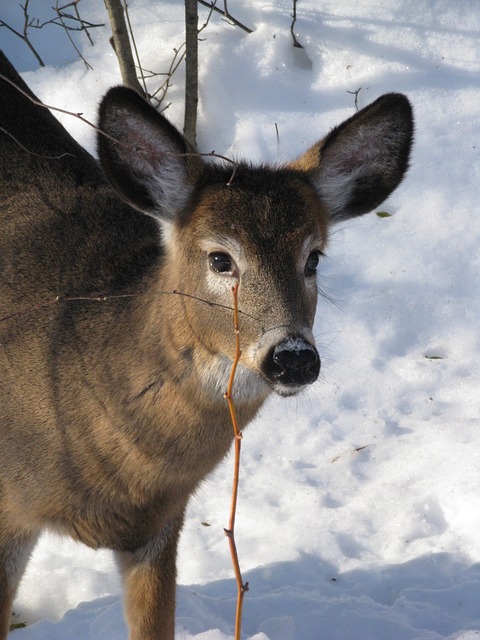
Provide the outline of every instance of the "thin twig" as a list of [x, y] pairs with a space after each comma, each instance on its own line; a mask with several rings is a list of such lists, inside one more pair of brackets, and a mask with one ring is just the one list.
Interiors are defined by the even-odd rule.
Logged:
[[75, 158], [75, 155], [68, 152], [65, 152], [55, 156], [51, 156], [34, 152], [28, 149], [14, 136], [8, 131], [2, 127], [0, 127], [0, 131], [12, 139], [17, 146], [25, 152], [30, 155], [40, 158], [50, 160], [59, 160], [67, 156]]
[[227, 162], [233, 165], [232, 172], [226, 186], [232, 186], [236, 173], [238, 166], [238, 162], [226, 156], [221, 155], [216, 153], [214, 150], [210, 152], [198, 153], [189, 152], [182, 154], [175, 154], [178, 155], [188, 157], [195, 157], [216, 158]]
[[[63, 7], [58, 7], [59, 0], [57, 0], [55, 8], [59, 21], [61, 25], [64, 29], [67, 36], [71, 44], [77, 53], [80, 58], [84, 63], [88, 70], [93, 70], [93, 68], [88, 62], [82, 54], [80, 50], [76, 45], [70, 33], [70, 30], [67, 26], [64, 20], [65, 17], [69, 18], [73, 18], [72, 16], [64, 15], [63, 10], [71, 5], [67, 5]], [[79, 30], [84, 30], [82, 24], [82, 28]], [[77, 12], [78, 14], [78, 7]]]
[[[137, 146], [116, 138], [107, 133], [82, 116], [82, 113], [76, 113], [57, 107], [46, 104], [35, 98], [26, 91], [21, 88], [13, 81], [3, 74], [0, 74], [0, 79], [5, 81], [12, 86], [35, 105], [47, 109], [75, 117], [95, 130], [99, 134], [114, 142], [114, 143], [133, 150], [138, 150]], [[209, 157], [217, 158], [225, 161], [233, 165], [232, 173], [226, 185], [231, 186], [235, 177], [238, 163], [230, 158], [216, 153], [215, 150], [207, 153], [189, 153], [171, 154], [176, 156]], [[1, 130], [15, 141], [17, 139], [2, 128]], [[20, 147], [26, 150], [20, 143]]]
[[291, 34], [293, 41], [293, 45], [294, 47], [303, 49], [303, 47], [298, 40], [294, 32], [294, 29], [297, 18], [296, 11], [297, 0], [293, 0], [293, 6], [292, 21], [290, 29]]
[[[178, 49], [174, 48], [174, 55], [170, 64], [169, 70], [164, 74], [157, 74], [160, 75], [165, 75], [167, 76], [164, 82], [157, 88], [155, 92], [151, 94], [151, 98], [156, 100], [159, 106], [164, 99], [171, 85], [171, 80], [173, 75], [182, 62], [185, 56], [185, 43], [183, 43]], [[160, 98], [156, 97], [160, 93], [162, 94]]]
[[233, 297], [234, 321], [235, 343], [235, 357], [233, 361], [227, 390], [224, 396], [228, 403], [234, 435], [234, 476], [233, 480], [231, 506], [228, 529], [223, 529], [228, 539], [237, 586], [237, 599], [235, 629], [235, 640], [240, 640], [242, 619], [243, 603], [245, 593], [249, 588], [248, 582], [244, 583], [241, 572], [235, 538], [235, 522], [237, 506], [239, 478], [241, 446], [242, 434], [239, 429], [235, 409], [233, 398], [233, 388], [236, 370], [241, 356], [239, 323], [238, 322], [238, 281], [232, 289]]
[[233, 25], [237, 26], [249, 34], [254, 32], [248, 27], [235, 18], [229, 13], [226, 1], [224, 4], [224, 9], [223, 11], [219, 8], [215, 6], [215, 2], [211, 3], [205, 0], [198, 0], [198, 3], [220, 14], [229, 20]]
[[[158, 109], [165, 98], [169, 89], [171, 86], [172, 78], [175, 73], [185, 58], [186, 54], [186, 42], [183, 42], [179, 47], [173, 49], [174, 55], [170, 63], [169, 70], [165, 73], [159, 73], [155, 75], [163, 75], [167, 77], [164, 81], [149, 97], [156, 100]], [[197, 34], [197, 38], [199, 38], [200, 34], [206, 29], [209, 23], [217, 0], [212, 5], [208, 4], [210, 10], [204, 23], [198, 30]], [[171, 105], [167, 105], [161, 110], [163, 111]], [[157, 97], [160, 93], [161, 97]]]
[[[103, 23], [94, 24], [87, 21], [78, 16], [74, 16], [63, 12], [64, 7], [60, 7], [58, 11], [62, 12], [62, 17], [73, 22], [79, 22], [81, 26], [72, 26], [61, 21], [58, 16], [49, 20], [42, 22], [38, 19], [30, 21], [29, 27], [34, 28], [39, 30], [49, 25], [54, 25], [69, 31], [80, 32], [85, 32], [92, 46], [93, 42], [87, 29], [92, 28], [102, 27], [106, 25]], [[78, 12], [78, 8], [76, 12]]]
[[358, 96], [362, 88], [363, 87], [361, 87], [356, 90], [352, 91], [348, 91], [347, 89], [347, 93], [355, 96], [354, 102], [356, 110], [357, 111], [359, 110], [358, 103]]
[[[81, 23], [84, 28], [84, 30], [85, 34], [89, 41], [92, 47], [93, 46], [94, 46], [93, 40], [88, 29], [88, 26], [98, 26], [96, 25], [91, 25], [87, 23], [81, 19], [78, 7], [78, 2], [81, 0], [73, 0], [72, 4], [76, 15], [76, 19]], [[62, 7], [62, 9], [63, 9], [67, 7]], [[65, 5], [68, 6], [70, 5]]]
[[13, 81], [3, 74], [0, 74], [0, 78], [8, 83], [12, 86], [35, 105], [47, 109], [75, 117], [92, 128], [98, 133], [102, 135], [116, 143], [130, 148], [132, 145], [119, 140], [103, 131], [87, 119], [83, 117], [81, 113], [76, 113], [44, 103], [34, 97], [26, 91], [22, 89]]
[[24, 14], [24, 18], [23, 33], [21, 33], [2, 20], [0, 20], [0, 25], [5, 27], [25, 42], [37, 60], [40, 66], [44, 68], [45, 64], [37, 51], [30, 41], [28, 35], [28, 30], [31, 25], [28, 13], [28, 8], [29, 0], [25, 0], [25, 4], [20, 6], [23, 10]]
[[[212, 307], [222, 308], [229, 311], [234, 311], [234, 307], [214, 302], [174, 289], [172, 290], [159, 290], [154, 293], [149, 293], [144, 291], [124, 294], [102, 294], [62, 296], [60, 295], [48, 300], [44, 300], [35, 305], [24, 308], [0, 318], [0, 323], [35, 312], [36, 311], [61, 303], [80, 302], [103, 302], [144, 297], [148, 297], [152, 298], [167, 295], [176, 295], [185, 297]], [[257, 322], [261, 320], [239, 309], [237, 313], [243, 315]]]

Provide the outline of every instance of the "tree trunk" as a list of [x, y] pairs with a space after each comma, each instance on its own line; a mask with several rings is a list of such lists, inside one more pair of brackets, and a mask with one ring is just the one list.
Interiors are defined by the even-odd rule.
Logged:
[[133, 56], [132, 52], [123, 8], [121, 0], [104, 0], [108, 12], [112, 33], [112, 37], [111, 42], [118, 60], [123, 84], [135, 90], [143, 96], [145, 94], [138, 80]]
[[196, 138], [197, 106], [198, 106], [198, 9], [197, 0], [185, 0], [185, 21], [186, 43], [186, 66], [185, 99], [184, 134], [187, 141], [193, 151], [197, 151]]

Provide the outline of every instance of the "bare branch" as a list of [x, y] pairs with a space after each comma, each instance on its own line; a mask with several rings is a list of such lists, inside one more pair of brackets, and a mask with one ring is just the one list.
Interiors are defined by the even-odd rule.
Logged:
[[40, 66], [44, 68], [45, 64], [37, 51], [30, 41], [28, 33], [28, 30], [31, 25], [30, 19], [28, 13], [28, 8], [29, 0], [25, 0], [25, 4], [19, 6], [23, 9], [24, 17], [23, 34], [13, 28], [4, 21], [0, 19], [0, 28], [1, 26], [5, 27], [24, 41], [31, 51], [37, 60]]
[[0, 74], [0, 78], [12, 86], [35, 105], [44, 108], [61, 113], [75, 117], [83, 122], [92, 128], [98, 133], [106, 137], [119, 144], [130, 147], [131, 146], [124, 142], [115, 138], [104, 132], [90, 121], [83, 117], [82, 113], [75, 113], [61, 108], [46, 104], [35, 98], [27, 92], [22, 89], [10, 79], [2, 74]]
[[[87, 119], [80, 113], [76, 113], [57, 107], [46, 104], [36, 99], [17, 85], [10, 79], [2, 74], [0, 74], [0, 78], [12, 86], [35, 105], [44, 108], [77, 118], [95, 130], [99, 134], [111, 140], [117, 144], [128, 148], [133, 151], [137, 149], [136, 145], [132, 145], [122, 140], [120, 140], [108, 134]], [[175, 154], [175, 155], [188, 157], [189, 156], [218, 158], [233, 165], [232, 173], [228, 182], [227, 186], [231, 185], [235, 176], [238, 164], [230, 158], [216, 153], [215, 150], [207, 153], [196, 153], [190, 152], [182, 154]], [[3, 131], [8, 135], [15, 140], [13, 136], [6, 131]]]
[[226, 0], [224, 2], [224, 9], [223, 11], [216, 6], [216, 2], [209, 2], [206, 0], [198, 0], [198, 4], [199, 3], [204, 6], [209, 8], [225, 17], [230, 23], [240, 28], [249, 34], [254, 31], [248, 27], [235, 18], [229, 13]]
[[[160, 290], [153, 294], [144, 291], [125, 294], [103, 294], [60, 296], [60, 295], [48, 300], [44, 300], [35, 305], [9, 314], [0, 318], [0, 323], [38, 311], [44, 308], [50, 307], [60, 303], [83, 302], [88, 302], [101, 303], [111, 301], [144, 297], [157, 297], [166, 295], [183, 296], [212, 307], [222, 308], [229, 311], [234, 311], [234, 307], [209, 301], [205, 299], [183, 292], [176, 290]], [[237, 313], [245, 316], [260, 323], [260, 319], [238, 309]]]
[[297, 0], [293, 0], [293, 6], [292, 21], [290, 29], [293, 41], [293, 45], [294, 47], [303, 49], [303, 47], [298, 40], [295, 34], [294, 29], [297, 17], [296, 12], [296, 10]]
[[359, 87], [359, 88], [353, 91], [348, 91], [347, 89], [347, 93], [355, 96], [354, 102], [356, 111], [360, 110], [359, 109], [358, 104], [358, 96], [360, 92], [362, 89], [362, 87]]
[[[84, 63], [87, 69], [92, 70], [93, 68], [87, 61], [82, 54], [79, 49], [76, 45], [70, 33], [70, 29], [68, 27], [65, 22], [65, 18], [69, 18], [72, 16], [64, 15], [63, 10], [67, 7], [72, 5], [67, 5], [61, 8], [58, 6], [59, 0], [56, 0], [56, 4], [55, 9], [57, 13], [58, 19], [61, 25], [64, 29], [67, 36], [71, 44], [81, 59]], [[83, 31], [83, 26], [78, 29]], [[70, 4], [76, 4], [76, 2]]]
[[[150, 95], [150, 98], [156, 100], [159, 106], [165, 98], [168, 91], [171, 85], [172, 76], [185, 58], [185, 43], [183, 43], [178, 49], [174, 49], [174, 55], [170, 64], [169, 70], [164, 74], [158, 74], [161, 75], [165, 75], [166, 77], [165, 81], [160, 85], [154, 93]], [[160, 98], [157, 98], [158, 94], [162, 94]]]
[[0, 126], [0, 131], [12, 139], [18, 147], [28, 154], [39, 158], [51, 160], [59, 160], [67, 156], [74, 157], [74, 155], [68, 152], [63, 153], [56, 156], [52, 156], [41, 154], [39, 154], [28, 149], [14, 136], [8, 131], [4, 128]]
[[[81, 18], [77, 6], [80, 0], [74, 0], [70, 3], [61, 7], [58, 7], [58, 0], [56, 0], [56, 7], [51, 7], [57, 14], [57, 16], [49, 20], [42, 22], [37, 19], [32, 19], [29, 24], [29, 27], [37, 29], [41, 29], [50, 24], [59, 26], [67, 31], [85, 32], [92, 46], [93, 42], [89, 33], [88, 29], [100, 27], [104, 27], [105, 23], [92, 23]], [[64, 11], [72, 5], [75, 11], [75, 16]], [[71, 20], [74, 24], [78, 23], [79, 26], [73, 26], [65, 22], [65, 20]]]
[[[166, 77], [163, 83], [149, 96], [151, 100], [155, 100], [157, 103], [157, 110], [165, 98], [169, 89], [172, 84], [172, 79], [174, 74], [185, 58], [186, 54], [186, 41], [179, 47], [173, 49], [174, 55], [171, 61], [168, 71], [164, 73], [155, 74], [151, 71], [152, 75], [162, 75]], [[210, 5], [210, 10], [204, 23], [198, 30], [197, 37], [207, 28], [213, 12], [213, 9]], [[160, 110], [163, 111], [170, 105], [167, 105]]]
[[[56, 0], [56, 6], [51, 8], [58, 14], [54, 18], [41, 22], [36, 18], [30, 18], [28, 11], [29, 0], [25, 0], [25, 4], [19, 6], [23, 9], [24, 17], [23, 32], [19, 32], [4, 21], [0, 19], [0, 26], [5, 27], [26, 43], [36, 58], [40, 66], [45, 66], [44, 62], [30, 40], [29, 33], [29, 29], [41, 29], [48, 25], [55, 25], [64, 29], [73, 47], [88, 69], [92, 68], [81, 53], [70, 34], [71, 31], [84, 31], [92, 45], [93, 43], [88, 29], [105, 26], [102, 24], [96, 24], [83, 20], [80, 16], [78, 9], [78, 4], [81, 0], [73, 0], [69, 3], [59, 8], [59, 0]], [[75, 15], [64, 12], [68, 7], [73, 7]], [[66, 21], [70, 21], [79, 26], [73, 26]]]
[[[76, 19], [80, 22], [87, 38], [93, 47], [93, 41], [88, 30], [89, 27], [106, 26], [103, 24], [100, 25], [88, 23], [81, 19], [78, 8], [78, 4], [81, 0], [73, 0], [72, 4], [76, 15]], [[67, 5], [62, 9], [66, 8], [71, 5]]]

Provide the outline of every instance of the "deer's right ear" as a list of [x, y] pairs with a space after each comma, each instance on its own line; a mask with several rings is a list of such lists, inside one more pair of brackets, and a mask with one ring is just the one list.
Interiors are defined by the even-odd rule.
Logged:
[[99, 129], [104, 133], [99, 133], [97, 141], [100, 163], [107, 177], [121, 196], [134, 207], [161, 220], [172, 220], [178, 210], [186, 204], [193, 190], [197, 177], [202, 169], [203, 163], [198, 157], [188, 156], [186, 143], [174, 126], [133, 90], [123, 87], [114, 87], [108, 91], [101, 104], [99, 114]]
[[411, 105], [406, 97], [401, 94], [392, 93], [382, 96], [331, 131], [326, 138], [312, 147], [302, 156], [291, 164], [292, 168], [303, 170], [307, 173], [329, 212], [331, 223], [367, 213], [376, 207], [389, 196], [402, 180], [408, 165], [413, 135], [413, 118]]

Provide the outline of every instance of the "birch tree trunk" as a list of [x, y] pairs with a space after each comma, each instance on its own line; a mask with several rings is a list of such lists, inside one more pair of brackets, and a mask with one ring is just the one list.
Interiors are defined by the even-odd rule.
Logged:
[[144, 96], [144, 92], [138, 80], [127, 27], [125, 19], [124, 9], [121, 0], [104, 0], [108, 12], [112, 33], [112, 44], [119, 64], [122, 81], [124, 85], [133, 89]]

